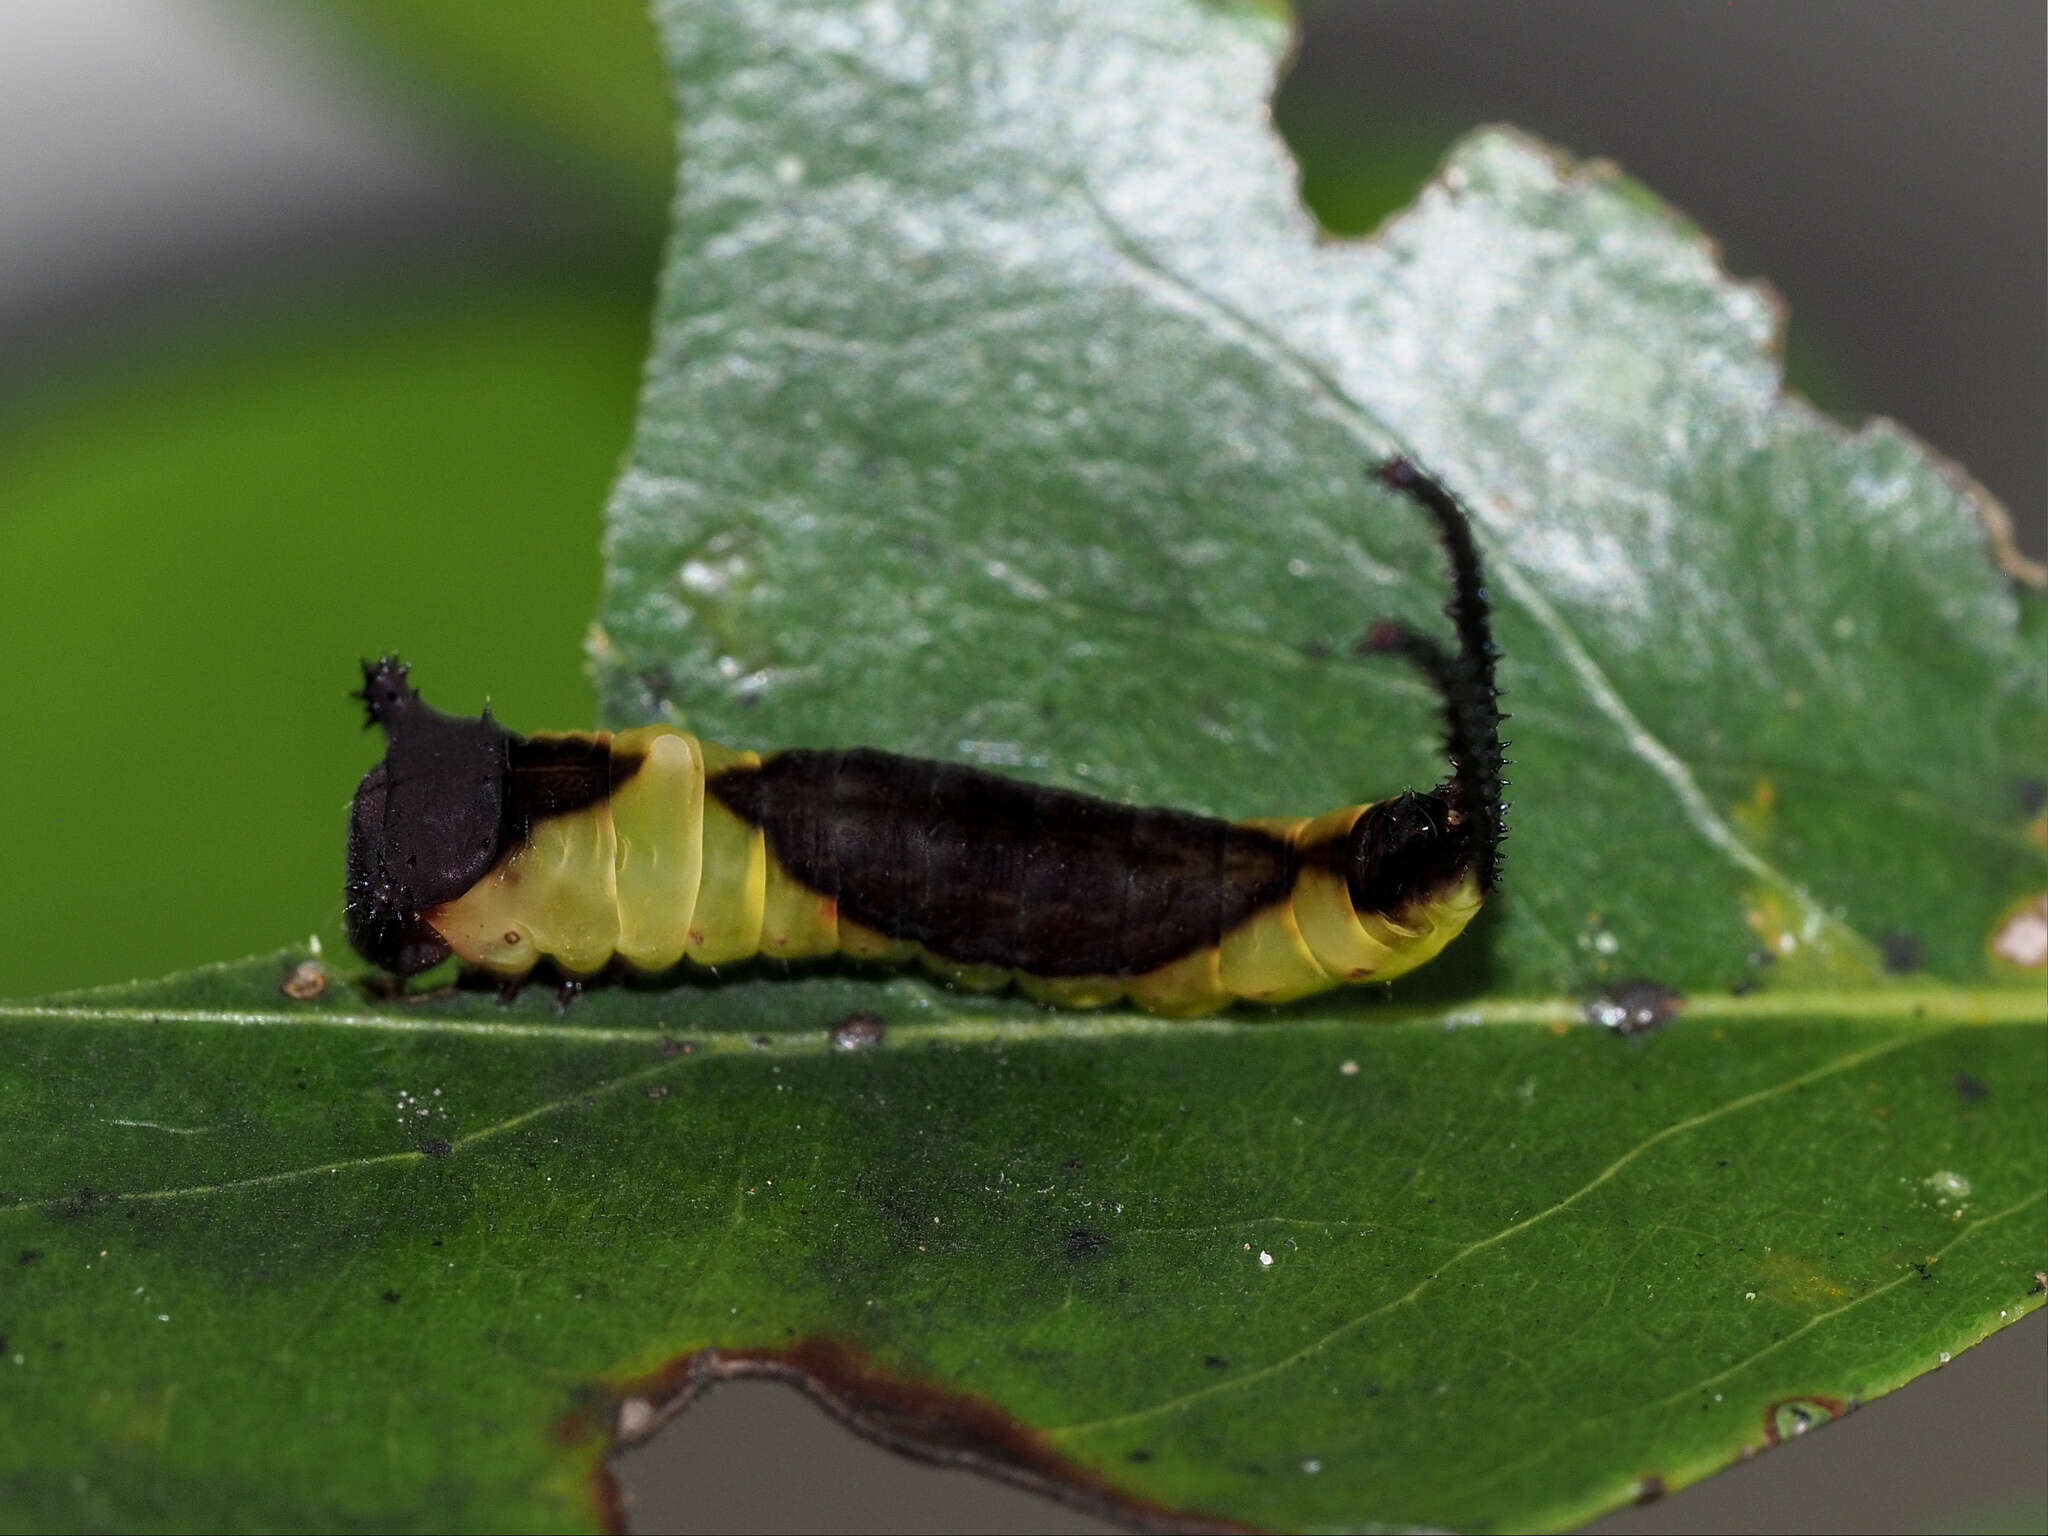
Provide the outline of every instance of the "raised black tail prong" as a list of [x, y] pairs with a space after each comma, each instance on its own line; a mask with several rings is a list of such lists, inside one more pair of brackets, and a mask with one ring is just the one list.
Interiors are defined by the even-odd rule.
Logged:
[[1425, 674], [1442, 695], [1451, 776], [1443, 786], [1469, 836], [1473, 867], [1483, 890], [1491, 891], [1498, 879], [1503, 831], [1503, 754], [1488, 596], [1469, 514], [1446, 488], [1403, 457], [1392, 458], [1375, 467], [1375, 478], [1422, 506], [1435, 523], [1452, 568], [1452, 594], [1445, 610], [1454, 627], [1459, 647], [1454, 654], [1434, 639], [1390, 620], [1377, 623], [1359, 649], [1400, 655]]

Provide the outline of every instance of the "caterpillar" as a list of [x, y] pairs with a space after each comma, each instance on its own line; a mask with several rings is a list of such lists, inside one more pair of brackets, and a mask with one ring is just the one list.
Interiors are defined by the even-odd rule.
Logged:
[[1455, 649], [1401, 623], [1378, 623], [1358, 649], [1395, 655], [1419, 669], [1441, 695], [1451, 773], [1434, 788], [1302, 818], [1230, 822], [1182, 811], [1131, 806], [959, 765], [866, 749], [757, 752], [722, 746], [663, 724], [622, 731], [513, 734], [491, 717], [449, 717], [424, 702], [395, 656], [364, 665], [359, 699], [386, 737], [386, 756], [362, 779], [351, 808], [345, 896], [349, 938], [364, 959], [402, 979], [454, 956], [499, 978], [522, 978], [545, 958], [569, 978], [590, 977], [618, 958], [642, 973], [761, 957], [915, 963], [958, 987], [990, 991], [1012, 984], [1044, 1004], [1081, 1009], [1123, 1000], [1166, 1016], [1213, 1012], [1239, 999], [1278, 1004], [1344, 983], [1390, 980], [1428, 961], [1463, 930], [1499, 880], [1503, 757], [1486, 588], [1467, 516], [1447, 489], [1402, 458], [1375, 473], [1431, 515], [1450, 559]]

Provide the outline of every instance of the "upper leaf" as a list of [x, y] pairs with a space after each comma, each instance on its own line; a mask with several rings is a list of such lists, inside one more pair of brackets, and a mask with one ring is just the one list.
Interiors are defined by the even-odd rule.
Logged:
[[1908, 934], [1930, 973], [1981, 978], [1998, 913], [2041, 882], [2027, 790], [2043, 758], [2043, 657], [2017, 634], [2014, 591], [1986, 556], [1981, 493], [1886, 423], [1849, 436], [1779, 389], [1773, 299], [1722, 274], [1701, 237], [1630, 184], [1500, 132], [1467, 141], [1417, 207], [1367, 245], [1318, 242], [1264, 110], [1282, 29], [1261, 15], [1160, 3], [1135, 7], [968, 5], [928, 14], [877, 8], [676, 4], [660, 14], [688, 125], [688, 165], [636, 445], [609, 514], [609, 585], [593, 649], [606, 713], [621, 723], [673, 706], [696, 728], [751, 744], [869, 744], [988, 763], [1118, 796], [1241, 815], [1309, 813], [1437, 776], [1431, 701], [1407, 675], [1349, 649], [1376, 616], [1429, 617], [1443, 600], [1442, 566], [1413, 512], [1364, 484], [1364, 466], [1398, 447], [1418, 457], [1476, 505], [1495, 582], [1513, 758], [1509, 894], [1489, 939], [1495, 988], [1581, 988], [1603, 973], [1646, 973], [1685, 989], [1740, 981], [1757, 951], [1812, 975], [1875, 976], [1884, 937]]

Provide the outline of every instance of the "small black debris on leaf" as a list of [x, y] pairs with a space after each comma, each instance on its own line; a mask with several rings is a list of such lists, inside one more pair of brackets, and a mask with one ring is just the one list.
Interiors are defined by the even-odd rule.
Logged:
[[1663, 1477], [1652, 1474], [1639, 1479], [1636, 1490], [1635, 1503], [1639, 1506], [1655, 1503], [1666, 1496], [1667, 1487]]
[[2014, 784], [2014, 794], [2024, 816], [2032, 816], [2041, 812], [2048, 804], [2048, 779], [2030, 776], [2017, 779]]
[[397, 1304], [401, 1299], [401, 1293], [395, 1290], [387, 1290], [382, 1293], [382, 1300], [388, 1304]]
[[1086, 1229], [1075, 1229], [1066, 1235], [1063, 1245], [1067, 1259], [1074, 1261], [1082, 1261], [1097, 1258], [1107, 1247], [1110, 1239], [1104, 1234]]
[[1127, 1460], [1136, 1464], [1148, 1463], [1154, 1459], [1154, 1454], [1150, 1449], [1134, 1449], [1127, 1453]]
[[24, 1267], [31, 1266], [41, 1261], [44, 1256], [44, 1250], [33, 1248], [21, 1250], [17, 1261], [19, 1265]]
[[66, 1219], [83, 1218], [100, 1199], [99, 1193], [88, 1185], [73, 1193], [50, 1203], [55, 1214]]
[[1883, 967], [1887, 973], [1895, 975], [1909, 974], [1920, 969], [1923, 962], [1923, 944], [1918, 934], [1906, 929], [1894, 929], [1881, 934], [1879, 941]]
[[1988, 1085], [1978, 1078], [1967, 1072], [1960, 1072], [1955, 1075], [1952, 1085], [1957, 1095], [1966, 1103], [1977, 1103], [1988, 1097], [1991, 1091]]
[[1684, 999], [1678, 992], [1655, 981], [1637, 979], [1618, 983], [1586, 1004], [1585, 1015], [1589, 1021], [1626, 1036], [1646, 1033], [1664, 1028], [1682, 1009]]
[[431, 1137], [422, 1139], [418, 1144], [418, 1150], [427, 1157], [436, 1159], [448, 1157], [452, 1152], [452, 1142], [445, 1138]]
[[1205, 1368], [1213, 1370], [1223, 1370], [1228, 1369], [1229, 1361], [1220, 1355], [1210, 1354], [1204, 1356], [1203, 1363]]

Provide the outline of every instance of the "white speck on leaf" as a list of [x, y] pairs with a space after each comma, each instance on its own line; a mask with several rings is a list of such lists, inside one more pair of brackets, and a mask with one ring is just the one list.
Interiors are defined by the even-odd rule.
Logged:
[[1967, 1177], [1953, 1171], [1944, 1169], [1935, 1171], [1921, 1182], [1932, 1194], [1937, 1204], [1946, 1205], [1951, 1200], [1962, 1200], [1969, 1196], [1974, 1188]]
[[2026, 968], [2040, 968], [2048, 964], [2048, 894], [2043, 894], [2027, 905], [2007, 916], [1992, 936], [1991, 949], [1994, 956], [2011, 964]]
[[634, 1397], [625, 1399], [619, 1406], [616, 1433], [619, 1440], [628, 1442], [637, 1440], [647, 1432], [656, 1417], [653, 1405], [643, 1398]]

